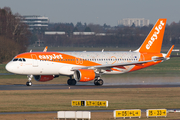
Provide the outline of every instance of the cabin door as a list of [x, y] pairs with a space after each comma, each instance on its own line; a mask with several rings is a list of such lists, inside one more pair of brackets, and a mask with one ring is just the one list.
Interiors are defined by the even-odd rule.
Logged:
[[34, 67], [38, 67], [38, 60], [36, 54], [33, 54], [31, 55], [32, 59], [32, 66]]

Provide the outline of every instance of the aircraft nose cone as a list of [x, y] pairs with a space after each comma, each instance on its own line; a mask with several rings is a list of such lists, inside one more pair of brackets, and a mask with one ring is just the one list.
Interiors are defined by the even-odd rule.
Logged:
[[5, 67], [5, 69], [9, 72], [11, 72], [11, 65], [10, 67], [9, 62]]
[[8, 63], [5, 67], [5, 69], [9, 72], [13, 73], [13, 67], [11, 63]]

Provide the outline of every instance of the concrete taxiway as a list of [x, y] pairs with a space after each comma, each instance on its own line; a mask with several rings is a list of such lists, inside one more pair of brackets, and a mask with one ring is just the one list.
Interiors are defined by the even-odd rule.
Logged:
[[65, 84], [41, 84], [43, 85], [39, 84], [35, 84], [31, 86], [27, 86], [22, 84], [17, 84], [13, 85], [0, 85], [0, 90], [44, 90], [61, 89], [100, 89], [117, 88], [153, 88], [170, 87], [180, 87], [180, 84], [126, 84], [124, 85], [125, 84], [119, 85], [105, 85], [101, 86], [89, 85], [81, 85], [69, 86]]
[[[57, 111], [44, 111], [40, 112], [10, 112], [0, 113], [0, 115], [14, 114], [44, 114], [57, 113]], [[112, 112], [115, 110], [88, 110], [91, 112]], [[177, 112], [175, 111], [180, 111], [180, 109], [167, 109], [167, 111], [172, 111]], [[146, 109], [141, 109], [142, 112], [146, 112]]]

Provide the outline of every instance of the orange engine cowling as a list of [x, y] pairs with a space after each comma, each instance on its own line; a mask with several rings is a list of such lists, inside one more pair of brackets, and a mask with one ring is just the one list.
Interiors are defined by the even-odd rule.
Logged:
[[74, 73], [74, 79], [79, 82], [85, 82], [90, 81], [95, 79], [96, 75], [94, 71], [95, 70], [83, 69], [78, 69], [80, 70], [76, 70]]
[[52, 80], [54, 77], [53, 75], [33, 75], [34, 79], [37, 81], [44, 82]]

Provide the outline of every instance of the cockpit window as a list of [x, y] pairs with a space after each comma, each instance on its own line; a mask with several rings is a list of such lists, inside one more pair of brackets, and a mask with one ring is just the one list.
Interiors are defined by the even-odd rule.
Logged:
[[22, 61], [20, 62], [24, 61], [23, 62], [27, 61], [23, 58], [16, 58], [12, 60], [15, 61]]
[[16, 58], [14, 59], [12, 60], [14, 61], [18, 61], [18, 59]]
[[22, 59], [20, 58], [17, 60], [22, 61]]

